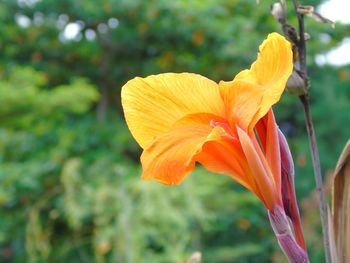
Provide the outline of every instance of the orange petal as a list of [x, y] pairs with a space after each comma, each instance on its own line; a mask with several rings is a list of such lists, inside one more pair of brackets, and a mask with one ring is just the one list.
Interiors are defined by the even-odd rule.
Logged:
[[270, 168], [273, 175], [277, 190], [278, 194], [281, 190], [281, 164], [280, 149], [279, 142], [277, 125], [275, 121], [274, 115], [272, 109], [267, 113], [266, 126], [267, 130], [266, 135], [266, 150], [265, 154], [268, 165]]
[[[251, 66], [250, 70], [245, 70], [239, 73], [232, 82], [223, 82], [219, 83], [222, 96], [227, 105], [226, 109], [230, 109], [239, 105], [240, 109], [232, 109], [233, 113], [229, 116], [234, 119], [240, 119], [245, 116], [244, 123], [239, 125], [242, 129], [246, 129], [247, 122], [249, 122], [248, 129], [251, 131], [259, 119], [265, 115], [272, 106], [279, 100], [288, 79], [292, 72], [293, 66], [291, 44], [282, 36], [276, 33], [272, 33], [268, 37], [260, 46], [257, 60]], [[232, 93], [232, 89], [236, 89], [245, 90], [245, 92], [239, 91]], [[245, 110], [244, 116], [242, 116], [242, 106]], [[240, 100], [245, 102], [243, 103], [238, 104]]]
[[168, 132], [171, 126], [178, 120], [189, 114], [198, 113], [211, 113], [219, 116], [223, 116], [224, 112], [223, 102], [218, 87], [216, 83], [202, 76], [196, 74], [186, 73], [174, 74], [176, 73], [164, 73], [166, 74], [153, 75], [146, 78], [135, 78], [126, 83], [123, 87], [121, 93], [122, 103], [127, 124], [136, 141], [144, 148], [149, 143], [157, 136], [163, 133]]
[[275, 205], [277, 200], [277, 194], [274, 182], [272, 178], [273, 178], [269, 169], [266, 165], [266, 163], [262, 157], [258, 150], [246, 132], [238, 127], [237, 128], [239, 139], [249, 166], [252, 171], [263, 199], [265, 206], [269, 209], [273, 209]]
[[266, 124], [266, 120], [267, 116], [266, 115], [258, 121], [255, 127], [256, 132], [262, 148], [265, 153], [266, 151], [266, 135], [267, 131]]
[[196, 156], [196, 160], [200, 163], [207, 169], [210, 171], [227, 175], [231, 177], [236, 181], [249, 190], [253, 192], [261, 199], [261, 195], [257, 186], [254, 178], [249, 168], [243, 152], [242, 151], [238, 141], [236, 142], [231, 139], [225, 138], [224, 134], [217, 136], [221, 132], [219, 126], [211, 132], [211, 139], [204, 144], [200, 153]]
[[259, 110], [262, 101], [263, 91], [254, 83], [249, 82], [245, 81], [235, 81], [227, 82], [221, 81], [219, 84], [220, 90], [223, 96], [224, 103], [226, 107], [226, 114], [229, 119], [230, 125], [233, 126], [237, 125], [243, 129], [247, 130], [252, 120]]
[[281, 165], [280, 148], [278, 134], [278, 130], [277, 126], [272, 109], [270, 109], [268, 113], [261, 119], [259, 121], [256, 126], [256, 130], [262, 147], [264, 151], [267, 163], [270, 168], [273, 175], [277, 190], [278, 188], [280, 193], [281, 185]]
[[213, 129], [210, 125], [210, 120], [217, 118], [215, 115], [207, 114], [197, 114], [195, 115], [188, 115], [176, 123], [169, 132], [157, 136], [144, 150], [141, 157], [143, 172], [142, 179], [155, 179], [160, 182], [166, 184], [173, 185], [181, 183], [184, 178], [195, 168], [195, 157], [201, 150], [203, 145]]

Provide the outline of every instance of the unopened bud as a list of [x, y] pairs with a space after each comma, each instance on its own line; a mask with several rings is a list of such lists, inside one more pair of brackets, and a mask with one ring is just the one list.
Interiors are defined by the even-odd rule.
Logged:
[[275, 18], [275, 19], [281, 23], [284, 21], [285, 21], [285, 11], [284, 7], [282, 3], [274, 3], [271, 7], [271, 13]]
[[281, 164], [281, 186], [282, 198], [284, 209], [286, 214], [290, 219], [293, 225], [294, 234], [296, 238], [297, 242], [302, 248], [306, 249], [303, 233], [301, 228], [301, 224], [298, 206], [295, 192], [294, 177], [294, 165], [291, 153], [286, 139], [280, 129], [278, 132], [280, 148]]
[[304, 38], [306, 41], [310, 39], [311, 39], [311, 37], [309, 33], [305, 32], [304, 33]]
[[291, 76], [289, 78], [286, 85], [286, 91], [294, 95], [299, 96], [307, 94], [308, 88], [308, 84], [300, 75], [297, 71], [293, 70], [293, 72]]
[[294, 164], [292, 156], [286, 139], [282, 132], [279, 130], [278, 132], [280, 149], [281, 159], [281, 167], [282, 173], [284, 173], [288, 175], [292, 179], [294, 179]]

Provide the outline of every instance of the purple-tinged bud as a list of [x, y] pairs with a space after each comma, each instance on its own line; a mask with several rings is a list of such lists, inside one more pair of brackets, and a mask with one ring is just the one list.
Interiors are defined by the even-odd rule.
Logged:
[[300, 215], [295, 192], [294, 177], [294, 165], [291, 153], [286, 139], [280, 129], [278, 132], [280, 148], [281, 162], [281, 183], [282, 199], [285, 213], [290, 219], [293, 225], [294, 234], [299, 245], [304, 249], [306, 249], [305, 242], [301, 225]]
[[281, 165], [281, 179], [282, 195], [283, 203], [286, 214], [290, 217], [292, 217], [292, 207], [293, 197], [295, 197], [294, 190], [294, 165], [291, 153], [287, 142], [282, 132], [279, 129], [278, 134], [280, 147]]
[[295, 263], [308, 263], [309, 261], [307, 253], [297, 242], [294, 238], [294, 236], [289, 224], [289, 221], [282, 207], [276, 206], [273, 211], [268, 211], [268, 214], [270, 221], [272, 227], [276, 236], [280, 246], [290, 262]]
[[294, 164], [292, 156], [286, 139], [281, 130], [278, 130], [279, 142], [280, 146], [281, 162], [281, 166], [282, 170], [294, 179]]
[[284, 252], [288, 258], [290, 262], [295, 263], [307, 263], [309, 262], [308, 257], [306, 253], [295, 241], [290, 234], [283, 234], [277, 236], [278, 241]]

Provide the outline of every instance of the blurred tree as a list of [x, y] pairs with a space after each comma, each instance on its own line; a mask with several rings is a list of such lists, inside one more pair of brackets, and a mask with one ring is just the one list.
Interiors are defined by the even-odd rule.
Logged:
[[[73, 74], [87, 77], [100, 88], [101, 96], [97, 109], [99, 119], [104, 119], [109, 103], [119, 104], [118, 96], [120, 88], [125, 81], [137, 75], [146, 75], [169, 71], [188, 71], [200, 73], [215, 80], [230, 79], [244, 66], [248, 66], [255, 56], [255, 52], [247, 52], [255, 49], [268, 32], [279, 30], [278, 26], [268, 11], [270, 2], [264, 1], [259, 5], [255, 5], [255, 0], [246, 1], [238, 0], [203, 1], [199, 0], [193, 1], [179, 0], [174, 2], [163, 0], [150, 1], [136, 0], [86, 0], [82, 1], [70, 0], [59, 1], [51, 0], [40, 1], [32, 0], [5, 0], [0, 3], [2, 47], [2, 71], [16, 64], [31, 65], [40, 70], [45, 70], [50, 84], [56, 85], [68, 81]], [[331, 41], [319, 45], [315, 40], [312, 45], [317, 45], [317, 52], [323, 52], [345, 35], [346, 27], [339, 26], [334, 30], [314, 23], [308, 27], [314, 39], [319, 39], [321, 35], [329, 34]], [[315, 54], [313, 47], [310, 56]]]
[[[0, 262], [181, 262], [195, 250], [202, 250], [206, 262], [271, 262], [280, 253], [267, 224], [264, 211], [255, 198], [224, 176], [212, 175], [200, 169], [180, 187], [170, 189], [154, 183], [146, 183], [139, 180], [138, 149], [126, 128], [120, 112], [119, 92], [122, 85], [130, 78], [169, 71], [190, 71], [205, 75], [215, 80], [230, 79], [255, 59], [257, 47], [270, 31], [279, 31], [278, 25], [269, 13], [269, 1], [263, 1], [257, 6], [255, 0], [195, 0], [191, 1], [143, 0], [61, 0], [2, 0], [0, 4], [0, 193]], [[308, 61], [312, 78], [312, 105], [320, 147], [323, 169], [332, 169], [341, 147], [348, 137], [350, 83], [350, 73], [348, 68], [321, 67], [314, 63], [314, 55], [327, 51], [350, 33], [345, 25], [339, 25], [334, 29], [308, 20], [307, 29], [311, 36]], [[298, 194], [306, 198], [314, 185], [301, 108], [296, 98], [286, 94], [275, 110], [281, 127], [288, 135], [296, 162]], [[317, 262], [322, 252], [312, 249], [310, 258]], [[309, 1], [308, 4], [318, 4], [322, 1]], [[308, 226], [317, 229], [317, 225]]]

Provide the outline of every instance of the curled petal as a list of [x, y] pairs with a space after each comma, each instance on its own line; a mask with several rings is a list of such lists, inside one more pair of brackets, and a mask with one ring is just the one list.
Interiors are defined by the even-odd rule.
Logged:
[[[279, 101], [281, 95], [285, 89], [286, 83], [292, 72], [293, 68], [293, 57], [291, 45], [284, 37], [276, 33], [271, 33], [259, 48], [259, 54], [257, 60], [253, 63], [249, 72], [252, 78], [264, 91], [260, 109], [252, 121], [251, 126], [255, 126], [256, 122], [267, 113], [270, 108], [277, 102]], [[238, 74], [237, 78], [239, 78]]]
[[[249, 109], [249, 114], [246, 119], [244, 125], [239, 127], [245, 130], [248, 122], [248, 129], [252, 130], [259, 119], [263, 117], [275, 103], [279, 100], [288, 79], [292, 72], [293, 66], [291, 44], [282, 36], [276, 33], [272, 33], [268, 37], [262, 44], [259, 49], [258, 57], [249, 70], [245, 70], [241, 72], [230, 82], [219, 82], [220, 89], [223, 99], [227, 104], [225, 109], [231, 109], [239, 105], [239, 109], [232, 109], [233, 113], [229, 118], [239, 118], [239, 114], [234, 114], [241, 112], [242, 107]], [[234, 92], [237, 88], [245, 91]], [[242, 96], [247, 99], [243, 99], [245, 105], [242, 105]], [[249, 95], [243, 93], [249, 93]]]
[[207, 130], [196, 127], [188, 127], [168, 132], [157, 137], [149, 146], [145, 148], [141, 156], [141, 161], [143, 169], [142, 179], [155, 179], [160, 182], [165, 184], [174, 185], [180, 184], [187, 175], [194, 169], [195, 165], [193, 158], [200, 150], [210, 130]]
[[221, 119], [213, 114], [195, 114], [193, 115], [189, 115], [180, 120], [173, 125], [169, 132], [157, 136], [150, 144], [146, 146], [142, 154], [141, 159], [143, 170], [142, 179], [154, 179], [162, 183], [172, 185], [181, 183], [184, 178], [195, 168], [195, 158], [197, 154], [201, 152], [203, 144], [210, 138], [213, 129], [209, 124], [212, 119]]

